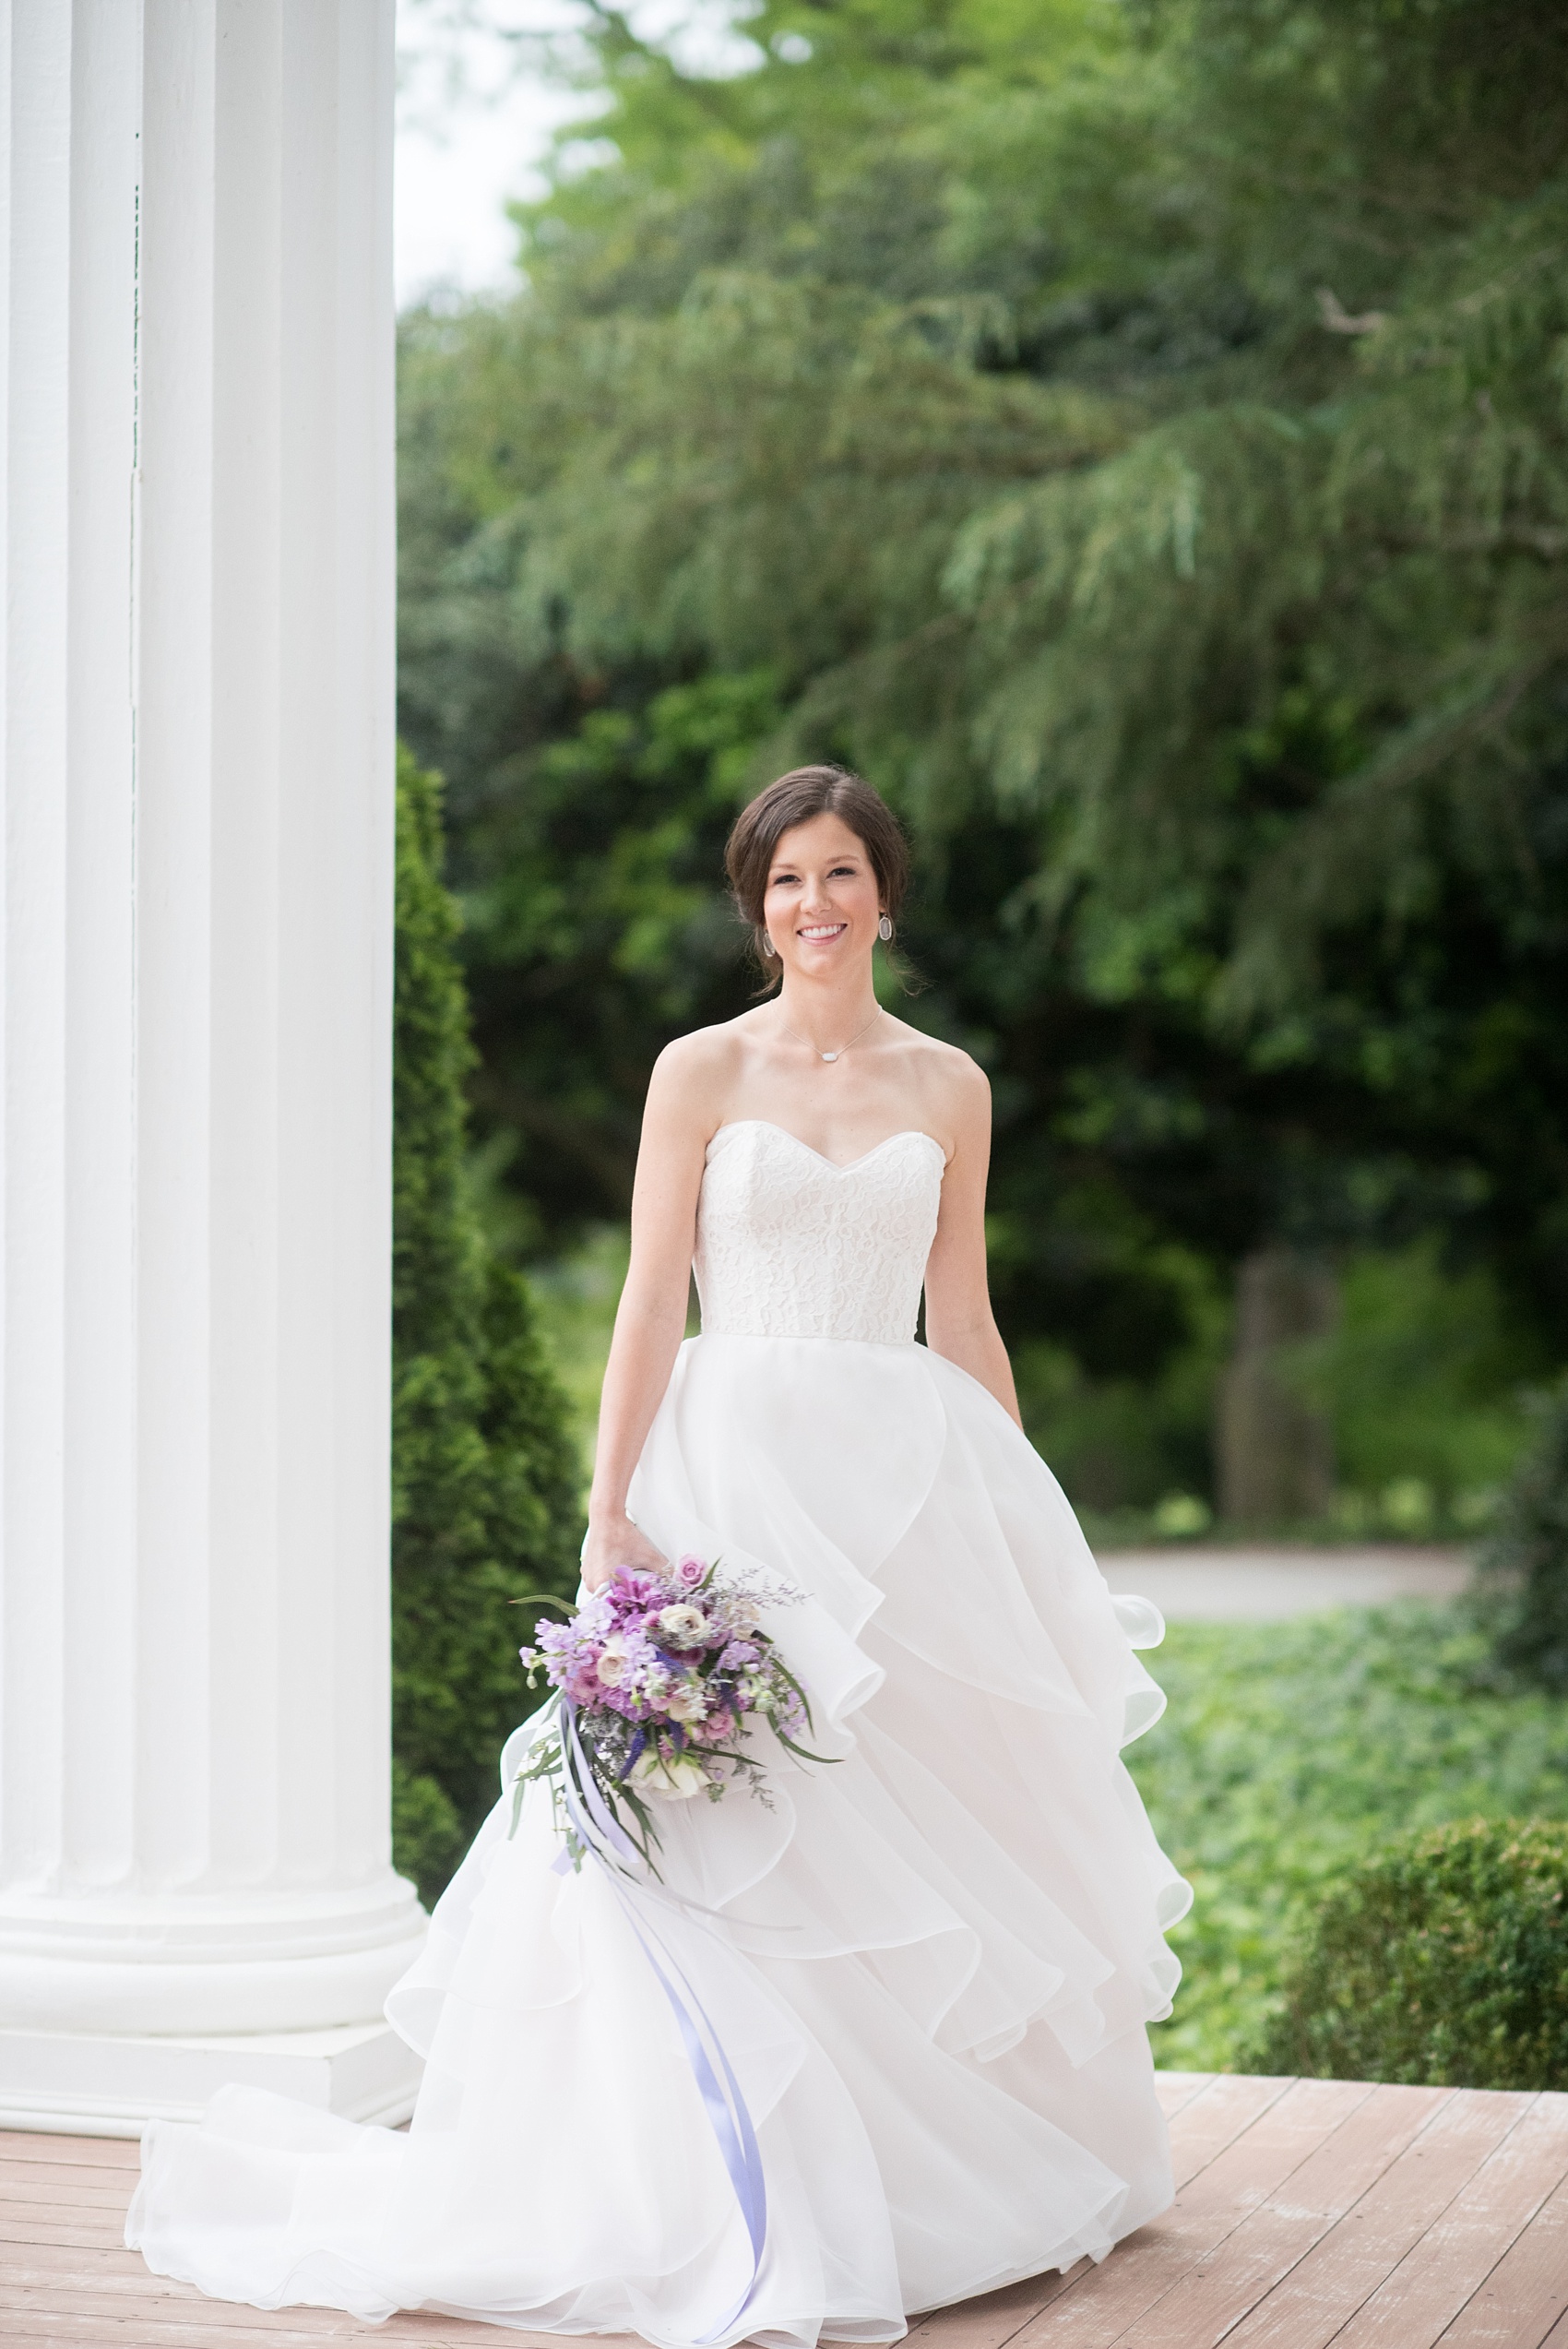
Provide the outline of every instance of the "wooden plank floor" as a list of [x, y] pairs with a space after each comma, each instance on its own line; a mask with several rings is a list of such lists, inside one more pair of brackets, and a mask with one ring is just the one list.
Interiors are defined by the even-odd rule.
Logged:
[[[1512, 2094], [1244, 2077], [1170, 2075], [1160, 2081], [1171, 2124], [1179, 2194], [1172, 2211], [1126, 2241], [1104, 2263], [1019, 2285], [914, 2321], [910, 2340], [925, 2349], [1568, 2349], [1568, 2094]], [[118, 2349], [309, 2349], [320, 2342], [398, 2343], [409, 2349], [536, 2343], [557, 2349], [553, 2337], [406, 2313], [377, 2328], [329, 2312], [304, 2309], [271, 2314], [220, 2303], [151, 2277], [120, 2240], [138, 2153], [126, 2141], [0, 2133], [0, 2342], [8, 2349], [116, 2343]]]

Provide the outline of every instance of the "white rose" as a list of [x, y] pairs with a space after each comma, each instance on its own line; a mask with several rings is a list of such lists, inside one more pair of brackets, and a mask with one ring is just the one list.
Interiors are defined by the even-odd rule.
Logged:
[[641, 1755], [628, 1774], [628, 1782], [643, 1794], [662, 1799], [685, 1800], [704, 1791], [709, 1782], [703, 1763], [691, 1754], [682, 1753], [665, 1757], [650, 1747]]
[[612, 1687], [620, 1686], [625, 1678], [627, 1670], [626, 1643], [624, 1635], [617, 1633], [606, 1640], [596, 1663], [596, 1676], [602, 1685]]
[[669, 1717], [684, 1724], [694, 1723], [706, 1719], [707, 1709], [706, 1696], [701, 1685], [694, 1679], [687, 1679], [676, 1684], [665, 1696], [662, 1708]]
[[673, 1646], [683, 1649], [694, 1647], [706, 1640], [709, 1630], [707, 1618], [699, 1608], [683, 1604], [663, 1608], [656, 1619], [659, 1631]]

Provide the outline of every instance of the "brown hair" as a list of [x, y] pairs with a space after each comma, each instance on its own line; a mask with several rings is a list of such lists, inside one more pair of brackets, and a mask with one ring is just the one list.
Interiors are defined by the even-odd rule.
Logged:
[[822, 814], [836, 814], [863, 844], [876, 879], [882, 910], [896, 919], [908, 888], [909, 863], [909, 846], [897, 819], [878, 793], [860, 776], [833, 765], [812, 765], [791, 770], [769, 785], [742, 809], [730, 833], [725, 854], [726, 873], [737, 912], [751, 927], [754, 953], [770, 983], [781, 975], [781, 964], [766, 953], [763, 909], [770, 868], [779, 841], [787, 832]]

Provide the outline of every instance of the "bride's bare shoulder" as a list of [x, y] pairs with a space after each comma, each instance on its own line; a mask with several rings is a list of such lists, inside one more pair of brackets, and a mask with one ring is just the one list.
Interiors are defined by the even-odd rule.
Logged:
[[907, 1057], [910, 1072], [928, 1081], [955, 1087], [963, 1091], [990, 1088], [983, 1071], [969, 1054], [958, 1046], [924, 1032], [892, 1016], [895, 1047]]
[[655, 1064], [649, 1084], [648, 1107], [690, 1115], [699, 1121], [719, 1109], [738, 1079], [748, 1046], [747, 1033], [751, 1014], [733, 1020], [693, 1031], [666, 1043]]
[[991, 1098], [989, 1079], [973, 1057], [960, 1047], [899, 1022], [896, 1047], [906, 1058], [907, 1074], [926, 1109], [932, 1131], [944, 1128], [955, 1136], [977, 1124], [989, 1125]]

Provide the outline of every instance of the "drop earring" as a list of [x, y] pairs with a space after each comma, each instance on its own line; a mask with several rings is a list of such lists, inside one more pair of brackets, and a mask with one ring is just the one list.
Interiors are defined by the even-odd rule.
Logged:
[[885, 944], [892, 940], [894, 926], [889, 915], [885, 912], [880, 915], [878, 925], [878, 937]]
[[778, 959], [778, 951], [769, 935], [765, 932], [763, 941], [763, 952], [766, 959]]

